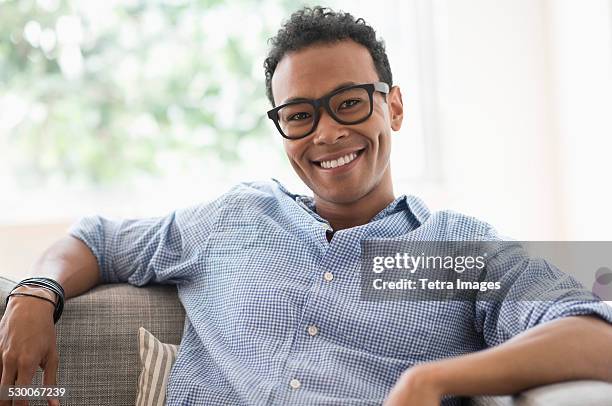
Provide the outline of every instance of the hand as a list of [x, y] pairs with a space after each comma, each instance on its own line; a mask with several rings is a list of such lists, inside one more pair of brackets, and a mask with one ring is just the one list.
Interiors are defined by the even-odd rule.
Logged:
[[[5, 386], [13, 385], [17, 386], [30, 385], [39, 365], [44, 370], [43, 379], [43, 385], [56, 385], [56, 377], [59, 360], [56, 343], [56, 334], [53, 319], [53, 305], [38, 298], [13, 296], [9, 300], [8, 305], [0, 322], [0, 372], [1, 376], [0, 385]], [[47, 401], [49, 405], [59, 405], [59, 401], [56, 399]], [[14, 405], [27, 405], [28, 401], [20, 401], [15, 400]], [[0, 401], [1, 406], [12, 404], [10, 400]]]
[[405, 371], [387, 396], [383, 406], [440, 406], [441, 399], [444, 394], [435, 381], [431, 373], [431, 369], [426, 363], [413, 367]]

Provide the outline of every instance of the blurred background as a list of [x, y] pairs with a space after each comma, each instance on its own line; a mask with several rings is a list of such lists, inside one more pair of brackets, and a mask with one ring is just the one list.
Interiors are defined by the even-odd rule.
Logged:
[[[0, 0], [0, 275], [19, 279], [28, 275], [33, 260], [80, 216], [97, 213], [110, 217], [143, 217], [163, 215], [174, 209], [214, 198], [239, 181], [278, 178], [294, 192], [309, 193], [286, 161], [280, 137], [264, 113], [270, 108], [265, 97], [263, 66], [268, 38], [274, 35], [283, 20], [304, 3], [282, 0], [148, 0], [79, 1], [75, 0]], [[401, 131], [394, 134], [392, 163], [396, 194], [419, 195], [433, 210], [452, 209], [486, 220], [507, 236], [521, 240], [611, 240], [612, 73], [612, 0], [338, 0], [321, 3], [363, 17], [386, 42], [395, 82], [402, 89], [406, 117]]]

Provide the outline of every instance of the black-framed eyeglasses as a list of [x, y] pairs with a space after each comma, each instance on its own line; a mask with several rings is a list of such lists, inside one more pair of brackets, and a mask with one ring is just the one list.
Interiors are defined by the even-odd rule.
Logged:
[[362, 123], [370, 117], [373, 111], [373, 92], [377, 91], [385, 94], [389, 94], [389, 84], [382, 82], [352, 85], [332, 92], [318, 99], [299, 99], [279, 106], [267, 112], [268, 117], [273, 121], [281, 135], [285, 138], [294, 140], [306, 137], [315, 131], [320, 118], [320, 108], [323, 107], [332, 118], [340, 124], [351, 125]]

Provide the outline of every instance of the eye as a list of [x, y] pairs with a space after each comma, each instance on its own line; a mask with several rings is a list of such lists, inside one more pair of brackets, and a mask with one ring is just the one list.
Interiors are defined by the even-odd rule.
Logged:
[[344, 101], [340, 104], [339, 109], [351, 108], [360, 103], [361, 103], [361, 100], [359, 99], [349, 99]]
[[295, 121], [304, 120], [310, 118], [310, 114], [306, 112], [301, 112], [290, 115], [287, 120], [288, 121]]

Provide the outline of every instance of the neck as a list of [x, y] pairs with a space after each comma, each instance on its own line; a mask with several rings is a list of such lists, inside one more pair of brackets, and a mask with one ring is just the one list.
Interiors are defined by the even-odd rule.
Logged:
[[347, 203], [337, 203], [324, 200], [315, 194], [314, 198], [316, 210], [320, 216], [328, 221], [334, 230], [339, 230], [354, 227], [368, 223], [374, 216], [390, 204], [395, 199], [389, 170], [387, 169], [381, 181], [368, 193], [356, 201]]

